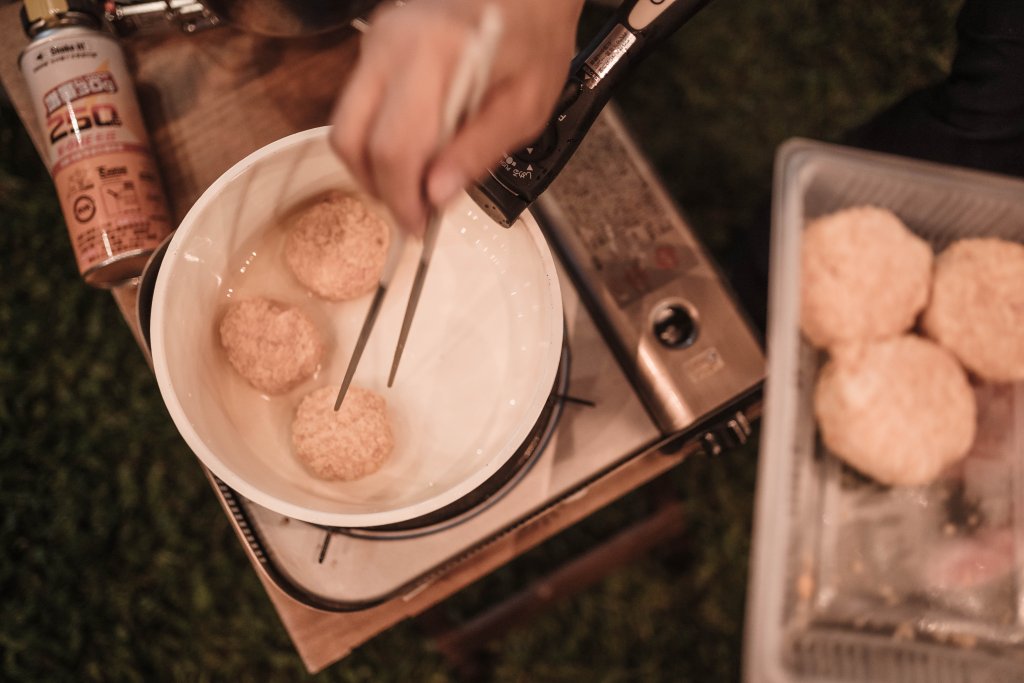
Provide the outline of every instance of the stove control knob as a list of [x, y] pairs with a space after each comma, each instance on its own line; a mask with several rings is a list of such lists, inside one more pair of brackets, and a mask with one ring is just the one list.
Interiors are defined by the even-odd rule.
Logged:
[[682, 349], [691, 346], [696, 340], [698, 336], [698, 326], [694, 315], [688, 306], [678, 302], [664, 304], [655, 309], [652, 318], [653, 333], [660, 343], [669, 349]]

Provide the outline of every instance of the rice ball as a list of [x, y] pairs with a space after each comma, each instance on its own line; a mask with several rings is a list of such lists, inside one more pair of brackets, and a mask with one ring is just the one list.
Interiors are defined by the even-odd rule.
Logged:
[[952, 351], [967, 368], [982, 378], [997, 382], [1012, 382], [1024, 380], [1024, 245], [994, 238], [977, 238], [957, 241], [941, 253], [936, 260], [932, 299], [923, 317], [923, 328], [928, 335]]
[[801, 329], [814, 345], [827, 348], [843, 342], [876, 340], [897, 335], [911, 328], [918, 314], [927, 303], [930, 288], [933, 253], [928, 243], [915, 235], [889, 210], [869, 205], [842, 210], [811, 221], [803, 233], [801, 263]]
[[316, 371], [324, 355], [325, 343], [315, 324], [303, 311], [295, 307], [258, 297], [230, 304], [221, 321], [219, 328], [220, 339], [230, 364], [252, 387], [271, 395], [282, 394], [313, 375]]
[[371, 292], [378, 282], [386, 260], [390, 239], [388, 224], [357, 197], [339, 192], [331, 192], [297, 213], [290, 222], [284, 248], [285, 260], [289, 268], [299, 282], [320, 297], [334, 301], [352, 300]]
[[331, 385], [316, 390], [304, 397], [297, 409], [292, 424], [292, 442], [296, 457], [316, 476], [323, 479], [350, 481], [375, 473], [391, 455], [394, 445], [385, 399], [372, 391], [354, 386], [350, 387], [339, 410], [333, 411], [338, 389]]
[[814, 410], [825, 445], [851, 466], [882, 483], [893, 485], [923, 485], [931, 482], [945, 469], [966, 455], [974, 438], [976, 426], [975, 397], [964, 371], [953, 355], [935, 343], [913, 335], [905, 335], [878, 342], [843, 345], [834, 349], [833, 356], [820, 373], [814, 395]]

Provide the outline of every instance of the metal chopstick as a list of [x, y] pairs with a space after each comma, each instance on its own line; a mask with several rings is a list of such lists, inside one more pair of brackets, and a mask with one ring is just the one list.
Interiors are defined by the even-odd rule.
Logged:
[[387, 385], [389, 389], [393, 384], [404, 349], [414, 315], [417, 308], [423, 286], [440, 229], [443, 212], [437, 208], [432, 208], [430, 214], [427, 227], [423, 239], [423, 247], [404, 316], [389, 375]]
[[[477, 31], [469, 40], [457, 66], [442, 116], [439, 147], [448, 141], [465, 115], [476, 110], [482, 100], [502, 27], [501, 14], [493, 5], [485, 5]], [[432, 206], [423, 240], [423, 247], [404, 316], [387, 384], [389, 388], [393, 385], [406, 343], [438, 237], [443, 215], [442, 207]]]
[[[442, 115], [439, 147], [448, 141], [465, 115], [478, 107], [484, 93], [494, 55], [503, 25], [500, 11], [494, 5], [488, 4], [483, 8], [479, 25], [475, 34], [468, 39], [455, 70]], [[388, 381], [388, 387], [392, 386], [411, 326], [440, 229], [442, 210], [437, 207], [431, 207], [419, 263], [408, 301]], [[364, 322], [335, 403], [334, 410], [340, 409], [372, 330], [399, 260], [398, 254], [402, 249], [393, 247]]]
[[400, 255], [404, 248], [404, 236], [391, 246], [388, 258], [379, 280], [378, 285], [365, 318], [337, 397], [334, 407], [335, 412], [339, 410], [356, 370], [383, 303], [384, 298], [387, 292], [400, 260]]

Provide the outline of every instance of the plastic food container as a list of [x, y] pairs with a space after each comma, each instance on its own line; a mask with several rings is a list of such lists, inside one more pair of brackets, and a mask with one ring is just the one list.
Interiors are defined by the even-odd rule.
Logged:
[[804, 341], [799, 331], [800, 263], [801, 238], [807, 220], [847, 207], [869, 204], [889, 208], [939, 252], [957, 238], [987, 235], [1024, 243], [1024, 181], [803, 140], [791, 140], [781, 147], [776, 160], [773, 208], [768, 377], [760, 459], [746, 637], [745, 680], [750, 683], [817, 682], [1024, 682], [1024, 385], [975, 385], [979, 403], [979, 432], [970, 455], [927, 488], [889, 488], [865, 478], [828, 453], [818, 438], [811, 405], [817, 372], [827, 356]]

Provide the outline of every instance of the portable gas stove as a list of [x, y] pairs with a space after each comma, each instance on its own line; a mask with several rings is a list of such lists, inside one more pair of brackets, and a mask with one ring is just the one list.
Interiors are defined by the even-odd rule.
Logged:
[[540, 202], [540, 222], [561, 259], [567, 344], [551, 410], [526, 445], [520, 469], [494, 494], [452, 518], [410, 529], [327, 529], [285, 517], [254, 504], [217, 480], [215, 487], [238, 532], [267, 577], [291, 598], [324, 611], [360, 610], [417, 591], [485, 547], [560, 502], [587, 494], [588, 487], [628, 460], [657, 448], [669, 452], [698, 445], [711, 455], [748, 439], [752, 417], [759, 409], [765, 361], [759, 345], [715, 269], [625, 129], [617, 113], [611, 107], [602, 114], [571, 161]]

